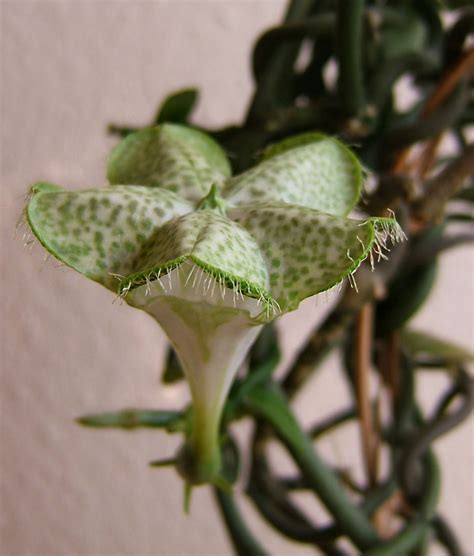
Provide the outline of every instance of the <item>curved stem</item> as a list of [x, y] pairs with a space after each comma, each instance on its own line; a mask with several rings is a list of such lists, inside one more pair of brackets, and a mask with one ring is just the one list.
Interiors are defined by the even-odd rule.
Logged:
[[295, 419], [281, 390], [274, 385], [263, 388], [256, 388], [247, 394], [245, 404], [250, 412], [265, 419], [274, 429], [300, 468], [307, 482], [332, 514], [342, 529], [360, 549], [365, 550], [377, 543], [378, 537], [368, 518], [349, 500], [341, 484], [335, 475], [317, 455], [310, 440], [305, 434]]
[[418, 516], [393, 538], [381, 544], [366, 552], [364, 556], [404, 556], [419, 545], [423, 540], [425, 534], [430, 526], [430, 521], [435, 509], [439, 495], [439, 487], [440, 481], [438, 464], [433, 454], [428, 452], [424, 462], [424, 470], [426, 478], [423, 485], [423, 495], [418, 508]]
[[289, 4], [284, 18], [284, 22], [292, 22], [305, 17], [309, 14], [314, 4], [314, 0], [292, 0]]
[[297, 542], [313, 544], [324, 554], [328, 556], [346, 556], [346, 553], [336, 546], [333, 542], [342, 534], [336, 525], [319, 527], [312, 523], [302, 510], [298, 508], [288, 496], [287, 490], [281, 481], [273, 475], [267, 460], [266, 449], [268, 441], [271, 438], [269, 428], [266, 424], [258, 422], [252, 444], [252, 462], [247, 493], [263, 517], [280, 533]]
[[213, 490], [214, 496], [217, 502], [235, 550], [238, 556], [267, 556], [268, 553], [263, 549], [248, 528], [241, 515], [232, 495], [224, 492], [221, 489], [215, 488]]
[[447, 550], [450, 556], [463, 556], [464, 552], [457, 539], [454, 533], [451, 529], [448, 523], [439, 515], [436, 515], [433, 520], [432, 523], [438, 542], [442, 544]]
[[319, 422], [311, 427], [307, 433], [310, 438], [315, 439], [329, 432], [333, 429], [339, 426], [344, 424], [353, 419], [357, 416], [357, 412], [355, 408], [351, 407], [334, 414], [330, 416], [324, 420]]

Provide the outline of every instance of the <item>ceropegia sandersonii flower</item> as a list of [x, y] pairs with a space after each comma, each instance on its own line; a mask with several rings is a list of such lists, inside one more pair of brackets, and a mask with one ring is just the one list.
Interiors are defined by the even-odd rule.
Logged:
[[362, 170], [353, 153], [336, 139], [318, 134], [307, 134], [287, 140], [267, 150], [260, 164], [232, 178], [228, 161], [220, 147], [205, 134], [182, 126], [167, 124], [131, 134], [113, 150], [108, 166], [109, 187], [69, 191], [48, 183], [35, 184], [25, 212], [30, 228], [47, 251], [72, 268], [121, 295], [126, 302], [149, 313], [160, 323], [179, 357], [191, 390], [193, 409], [193, 433], [187, 447], [196, 463], [188, 479], [196, 483], [212, 481], [219, 470], [218, 428], [223, 405], [234, 376], [263, 324], [297, 307], [303, 299], [328, 289], [352, 274], [373, 249], [379, 252], [388, 236], [398, 241], [403, 235], [394, 219], [354, 220], [346, 217], [360, 197]]

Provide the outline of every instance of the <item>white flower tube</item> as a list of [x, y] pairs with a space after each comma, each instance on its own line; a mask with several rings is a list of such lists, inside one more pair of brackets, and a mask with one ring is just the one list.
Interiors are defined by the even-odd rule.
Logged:
[[191, 392], [193, 412], [192, 435], [180, 457], [181, 472], [189, 482], [196, 484], [212, 481], [220, 470], [220, 453], [218, 440], [220, 419], [227, 395], [236, 374], [262, 326], [254, 319], [261, 311], [261, 305], [258, 300], [241, 295], [221, 284], [199, 267], [187, 262], [172, 271], [161, 280], [134, 289], [127, 296], [128, 302], [152, 315], [158, 321], [170, 340], [183, 368]]

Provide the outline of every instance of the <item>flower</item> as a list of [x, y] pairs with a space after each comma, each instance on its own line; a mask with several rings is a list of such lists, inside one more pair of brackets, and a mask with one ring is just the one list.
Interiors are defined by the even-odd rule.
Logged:
[[228, 161], [220, 147], [207, 135], [183, 126], [167, 124], [133, 133], [114, 148], [108, 164], [108, 187], [71, 191], [44, 182], [34, 185], [25, 213], [32, 231], [49, 253], [86, 276], [117, 292], [126, 302], [149, 313], [159, 322], [177, 353], [190, 387], [193, 406], [193, 432], [183, 453], [184, 473], [191, 483], [214, 481], [220, 469], [218, 438], [220, 417], [231, 382], [263, 324], [286, 312], [296, 309], [303, 299], [330, 288], [353, 273], [374, 247], [379, 251], [388, 235], [397, 240], [403, 235], [394, 219], [353, 220], [346, 217], [359, 198], [363, 172], [353, 153], [337, 140], [320, 134], [302, 134], [267, 149], [260, 164], [232, 178]]

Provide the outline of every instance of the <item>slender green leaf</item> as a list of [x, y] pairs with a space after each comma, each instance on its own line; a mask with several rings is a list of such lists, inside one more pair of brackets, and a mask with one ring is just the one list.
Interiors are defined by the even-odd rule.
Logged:
[[409, 328], [402, 331], [402, 341], [405, 348], [416, 355], [427, 355], [442, 359], [452, 363], [474, 362], [474, 352], [456, 344], [445, 340], [431, 334], [415, 330]]

